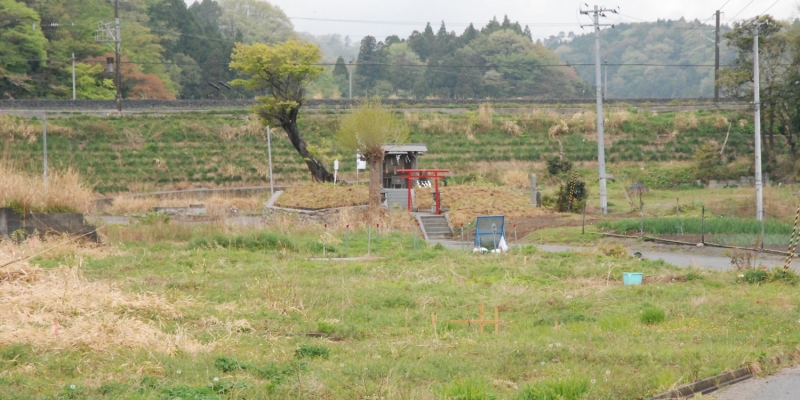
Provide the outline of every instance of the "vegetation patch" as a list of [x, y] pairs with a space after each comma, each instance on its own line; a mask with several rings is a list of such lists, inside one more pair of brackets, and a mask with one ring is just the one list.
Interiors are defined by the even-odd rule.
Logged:
[[363, 205], [367, 204], [368, 187], [360, 185], [352, 185], [341, 183], [334, 185], [330, 183], [319, 183], [315, 184], [296, 184], [289, 188], [287, 188], [279, 198], [275, 205], [281, 207], [289, 208], [310, 209], [314, 210], [319, 209], [343, 207]]

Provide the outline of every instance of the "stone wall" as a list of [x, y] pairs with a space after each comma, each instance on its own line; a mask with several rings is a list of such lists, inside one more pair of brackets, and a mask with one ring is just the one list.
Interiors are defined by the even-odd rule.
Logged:
[[0, 208], [0, 238], [5, 238], [12, 237], [17, 231], [26, 236], [38, 233], [54, 233], [85, 234], [92, 240], [97, 241], [96, 227], [85, 225], [83, 214], [77, 213], [55, 213], [51, 214], [39, 213], [28, 213], [23, 217], [11, 208]]
[[273, 206], [266, 206], [262, 214], [262, 218], [266, 224], [270, 224], [276, 216], [288, 216], [297, 219], [299, 224], [308, 224], [312, 223], [321, 224], [328, 224], [332, 225], [340, 221], [342, 212], [351, 211], [358, 213], [364, 213], [369, 206], [365, 205], [362, 206], [332, 208], [317, 210], [306, 210], [289, 208], [285, 208]]

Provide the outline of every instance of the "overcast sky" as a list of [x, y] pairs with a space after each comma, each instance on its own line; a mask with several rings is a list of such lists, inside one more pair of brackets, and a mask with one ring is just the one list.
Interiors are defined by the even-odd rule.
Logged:
[[[291, 18], [296, 30], [317, 35], [336, 33], [349, 36], [355, 41], [366, 35], [371, 35], [381, 40], [393, 33], [405, 38], [414, 30], [422, 30], [427, 22], [431, 22], [435, 31], [443, 19], [449, 31], [455, 30], [459, 35], [471, 21], [478, 29], [495, 16], [501, 21], [504, 15], [508, 15], [510, 19], [529, 26], [535, 39], [556, 35], [561, 31], [581, 33], [580, 24], [592, 23], [589, 17], [578, 15], [579, 7], [587, 8], [583, 2], [564, 0], [370, 0], [272, 0], [268, 2], [280, 7]], [[681, 19], [714, 22], [711, 18], [716, 9], [722, 9], [722, 22], [747, 18], [766, 12], [780, 19], [790, 19], [798, 16], [798, 0], [706, 0], [609, 0], [601, 4], [609, 8], [619, 7], [619, 15], [610, 15], [604, 19], [607, 23], [653, 21], [660, 19]], [[344, 22], [353, 20], [365, 22]], [[185, 0], [190, 4], [195, 0]], [[587, 3], [592, 7], [597, 3]]]

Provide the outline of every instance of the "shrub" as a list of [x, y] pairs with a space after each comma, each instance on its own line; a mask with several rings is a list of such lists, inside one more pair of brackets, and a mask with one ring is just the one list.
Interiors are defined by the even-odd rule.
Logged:
[[588, 195], [585, 182], [577, 180], [574, 176], [570, 182], [560, 185], [556, 200], [556, 207], [559, 212], [581, 212], [584, 203]]
[[572, 162], [557, 156], [553, 156], [546, 159], [547, 169], [548, 173], [552, 176], [558, 176], [567, 173], [571, 171], [573, 166]]
[[640, 319], [643, 324], [651, 325], [665, 321], [665, 313], [662, 309], [655, 307], [648, 307], [642, 310]]
[[298, 358], [329, 358], [329, 351], [326, 347], [322, 346], [310, 345], [300, 345], [295, 351], [295, 356]]
[[757, 268], [747, 268], [743, 274], [742, 281], [749, 283], [758, 283], [763, 282], [769, 280], [770, 276], [769, 272], [763, 269]]
[[575, 400], [582, 399], [589, 390], [589, 385], [588, 381], [581, 379], [569, 379], [567, 380], [561, 380], [554, 382], [539, 382], [533, 385], [527, 386], [521, 389], [517, 397], [518, 400]]
[[229, 372], [237, 370], [243, 370], [248, 368], [250, 366], [246, 363], [242, 363], [235, 359], [223, 356], [217, 358], [214, 363], [215, 367], [223, 372]]

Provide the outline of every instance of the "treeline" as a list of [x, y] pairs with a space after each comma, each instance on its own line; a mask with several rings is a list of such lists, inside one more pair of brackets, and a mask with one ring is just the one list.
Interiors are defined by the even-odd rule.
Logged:
[[[699, 21], [661, 20], [654, 22], [616, 24], [614, 28], [608, 27], [601, 31], [601, 62], [609, 65], [603, 68], [602, 75], [607, 87], [607, 98], [683, 98], [714, 97], [714, 63], [715, 57], [714, 28]], [[590, 64], [576, 67], [580, 77], [591, 84], [595, 83], [594, 32], [577, 35], [562, 33], [544, 40], [542, 44], [555, 51], [560, 59], [571, 64]], [[720, 64], [725, 65], [735, 57], [735, 52], [723, 37], [720, 44]], [[730, 31], [729, 27], [723, 26], [722, 33]], [[677, 65], [693, 65], [683, 67]]]
[[[122, 93], [124, 98], [211, 98], [236, 97], [244, 94], [219, 84], [234, 79], [228, 65], [234, 42], [256, 42], [277, 43], [296, 36], [290, 21], [279, 8], [258, 0], [198, 0], [188, 7], [183, 0], [128, 0], [119, 2], [122, 46]], [[0, 0], [0, 95], [4, 98], [70, 98], [72, 90], [72, 74], [71, 59], [73, 52], [76, 60], [76, 90], [78, 99], [113, 99], [116, 93], [112, 73], [106, 72], [106, 59], [114, 56], [113, 43], [100, 43], [95, 41], [100, 22], [106, 22], [113, 28], [114, 2], [106, 0]]]
[[[443, 21], [436, 33], [429, 23], [422, 32], [414, 31], [407, 39], [393, 35], [380, 42], [374, 36], [366, 36], [361, 42], [354, 74], [353, 95], [360, 97], [368, 96], [422, 98], [426, 97], [449, 98], [573, 98], [585, 88], [574, 69], [561, 62], [555, 54], [544, 46], [533, 42], [528, 27], [522, 27], [505, 17], [502, 23], [495, 18], [479, 31], [471, 23], [461, 35], [448, 31]], [[341, 95], [349, 94], [348, 70], [344, 58], [340, 56], [330, 74]]]

